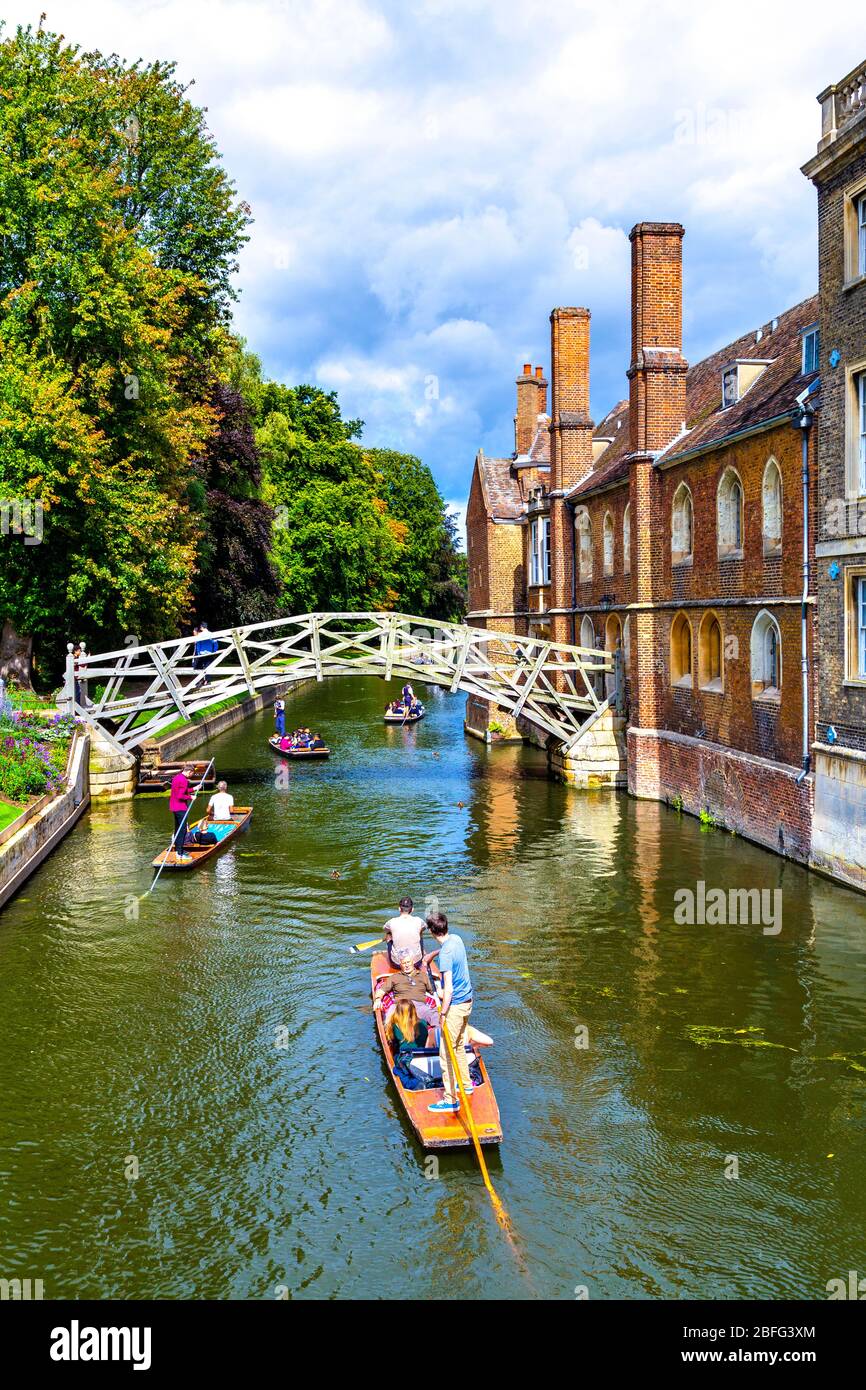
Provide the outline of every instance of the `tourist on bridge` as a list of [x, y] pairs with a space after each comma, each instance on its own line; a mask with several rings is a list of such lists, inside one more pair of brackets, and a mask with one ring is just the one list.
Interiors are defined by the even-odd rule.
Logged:
[[193, 665], [195, 669], [204, 671], [206, 684], [210, 683], [208, 672], [211, 657], [218, 651], [218, 642], [211, 636], [206, 622], [202, 622], [194, 631], [194, 635], [197, 639], [195, 643]]
[[[460, 937], [449, 932], [447, 916], [442, 912], [432, 912], [427, 916], [426, 925], [438, 943], [435, 950], [423, 956], [426, 965], [437, 955], [442, 984], [440, 1007], [442, 1030], [447, 1029], [460, 1074], [460, 1086], [467, 1097], [473, 1091], [466, 1048], [470, 1015], [472, 1007], [472, 989], [464, 943]], [[440, 1037], [439, 1053], [444, 1091], [444, 1098], [427, 1106], [430, 1111], [457, 1112], [459, 1108], [450, 1050], [444, 1037]]]
[[414, 903], [411, 897], [405, 896], [399, 902], [399, 916], [391, 918], [385, 925], [383, 932], [387, 945], [389, 962], [395, 967], [400, 968], [404, 959], [408, 958], [414, 965], [420, 964], [423, 958], [422, 938], [426, 922], [413, 914]]
[[174, 777], [171, 784], [169, 808], [174, 818], [175, 828], [172, 845], [176, 858], [184, 862], [189, 858], [184, 852], [188, 814], [193, 798], [193, 790], [190, 780], [193, 769], [191, 765], [185, 765]]
[[281, 739], [285, 736], [285, 702], [281, 699], [276, 699], [274, 706], [274, 712], [276, 731], [279, 735]]

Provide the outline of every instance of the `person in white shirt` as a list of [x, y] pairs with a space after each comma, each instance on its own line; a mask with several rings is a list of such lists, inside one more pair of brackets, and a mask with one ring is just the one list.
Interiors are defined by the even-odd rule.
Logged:
[[410, 959], [416, 966], [424, 956], [421, 942], [426, 923], [413, 914], [413, 900], [407, 896], [401, 899], [399, 904], [400, 914], [387, 922], [383, 930], [384, 937], [388, 944], [388, 954], [390, 963], [396, 968], [400, 968], [404, 959]]
[[221, 821], [231, 820], [231, 815], [234, 804], [233, 798], [228, 792], [226, 781], [219, 781], [217, 790], [211, 797], [208, 803], [205, 819], [206, 824], [210, 820]]

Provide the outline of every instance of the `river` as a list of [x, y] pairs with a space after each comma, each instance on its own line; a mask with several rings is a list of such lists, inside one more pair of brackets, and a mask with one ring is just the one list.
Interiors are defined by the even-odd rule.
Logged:
[[[149, 899], [150, 861], [170, 835], [167, 800], [152, 798], [93, 809], [0, 916], [0, 1277], [42, 1278], [46, 1298], [395, 1298], [422, 1295], [473, 1298], [824, 1298], [828, 1280], [866, 1269], [866, 978], [866, 900], [724, 832], [626, 795], [577, 793], [547, 780], [544, 755], [533, 749], [482, 746], [462, 735], [463, 697], [427, 690], [428, 717], [414, 729], [382, 726], [385, 686], [375, 679], [349, 678], [302, 690], [288, 701], [287, 722], [322, 729], [335, 753], [327, 764], [281, 767], [266, 744], [273, 717], [264, 713], [215, 740], [209, 749], [239, 803], [255, 805], [251, 830], [223, 855], [190, 875], [164, 876]], [[472, 1155], [446, 1153], [429, 1163], [399, 1113], [371, 1024], [367, 957], [348, 954], [350, 943], [372, 937], [406, 891], [420, 903], [435, 894], [467, 943], [476, 996], [474, 1020], [496, 1040], [488, 1058], [506, 1139], [490, 1157], [491, 1176], [516, 1230], [517, 1255], [496, 1225]], [[780, 890], [781, 926], [676, 924], [675, 892], [697, 886]]]

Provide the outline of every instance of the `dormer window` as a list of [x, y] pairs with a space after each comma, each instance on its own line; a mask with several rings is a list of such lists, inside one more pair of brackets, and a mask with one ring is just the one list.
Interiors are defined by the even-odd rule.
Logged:
[[802, 331], [802, 374], [806, 375], [816, 372], [819, 368], [819, 333], [818, 324], [810, 326]]
[[742, 359], [728, 365], [722, 371], [722, 409], [726, 409], [739, 401], [764, 372], [773, 359]]
[[722, 377], [722, 408], [727, 409], [738, 401], [738, 367], [734, 365], [724, 370]]

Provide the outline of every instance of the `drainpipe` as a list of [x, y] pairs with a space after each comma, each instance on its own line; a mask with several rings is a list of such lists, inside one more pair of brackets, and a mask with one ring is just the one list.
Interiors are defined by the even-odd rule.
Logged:
[[801, 658], [803, 703], [802, 770], [796, 781], [800, 786], [810, 770], [810, 713], [808, 635], [808, 606], [810, 575], [809, 540], [809, 437], [814, 418], [814, 408], [805, 400], [807, 391], [797, 398], [797, 405], [792, 417], [793, 426], [800, 430], [802, 442], [802, 497], [803, 519], [803, 587], [801, 610]]
[[576, 627], [576, 529], [575, 524], [577, 503], [564, 497], [564, 503], [570, 519], [571, 549], [571, 646], [577, 646]]

